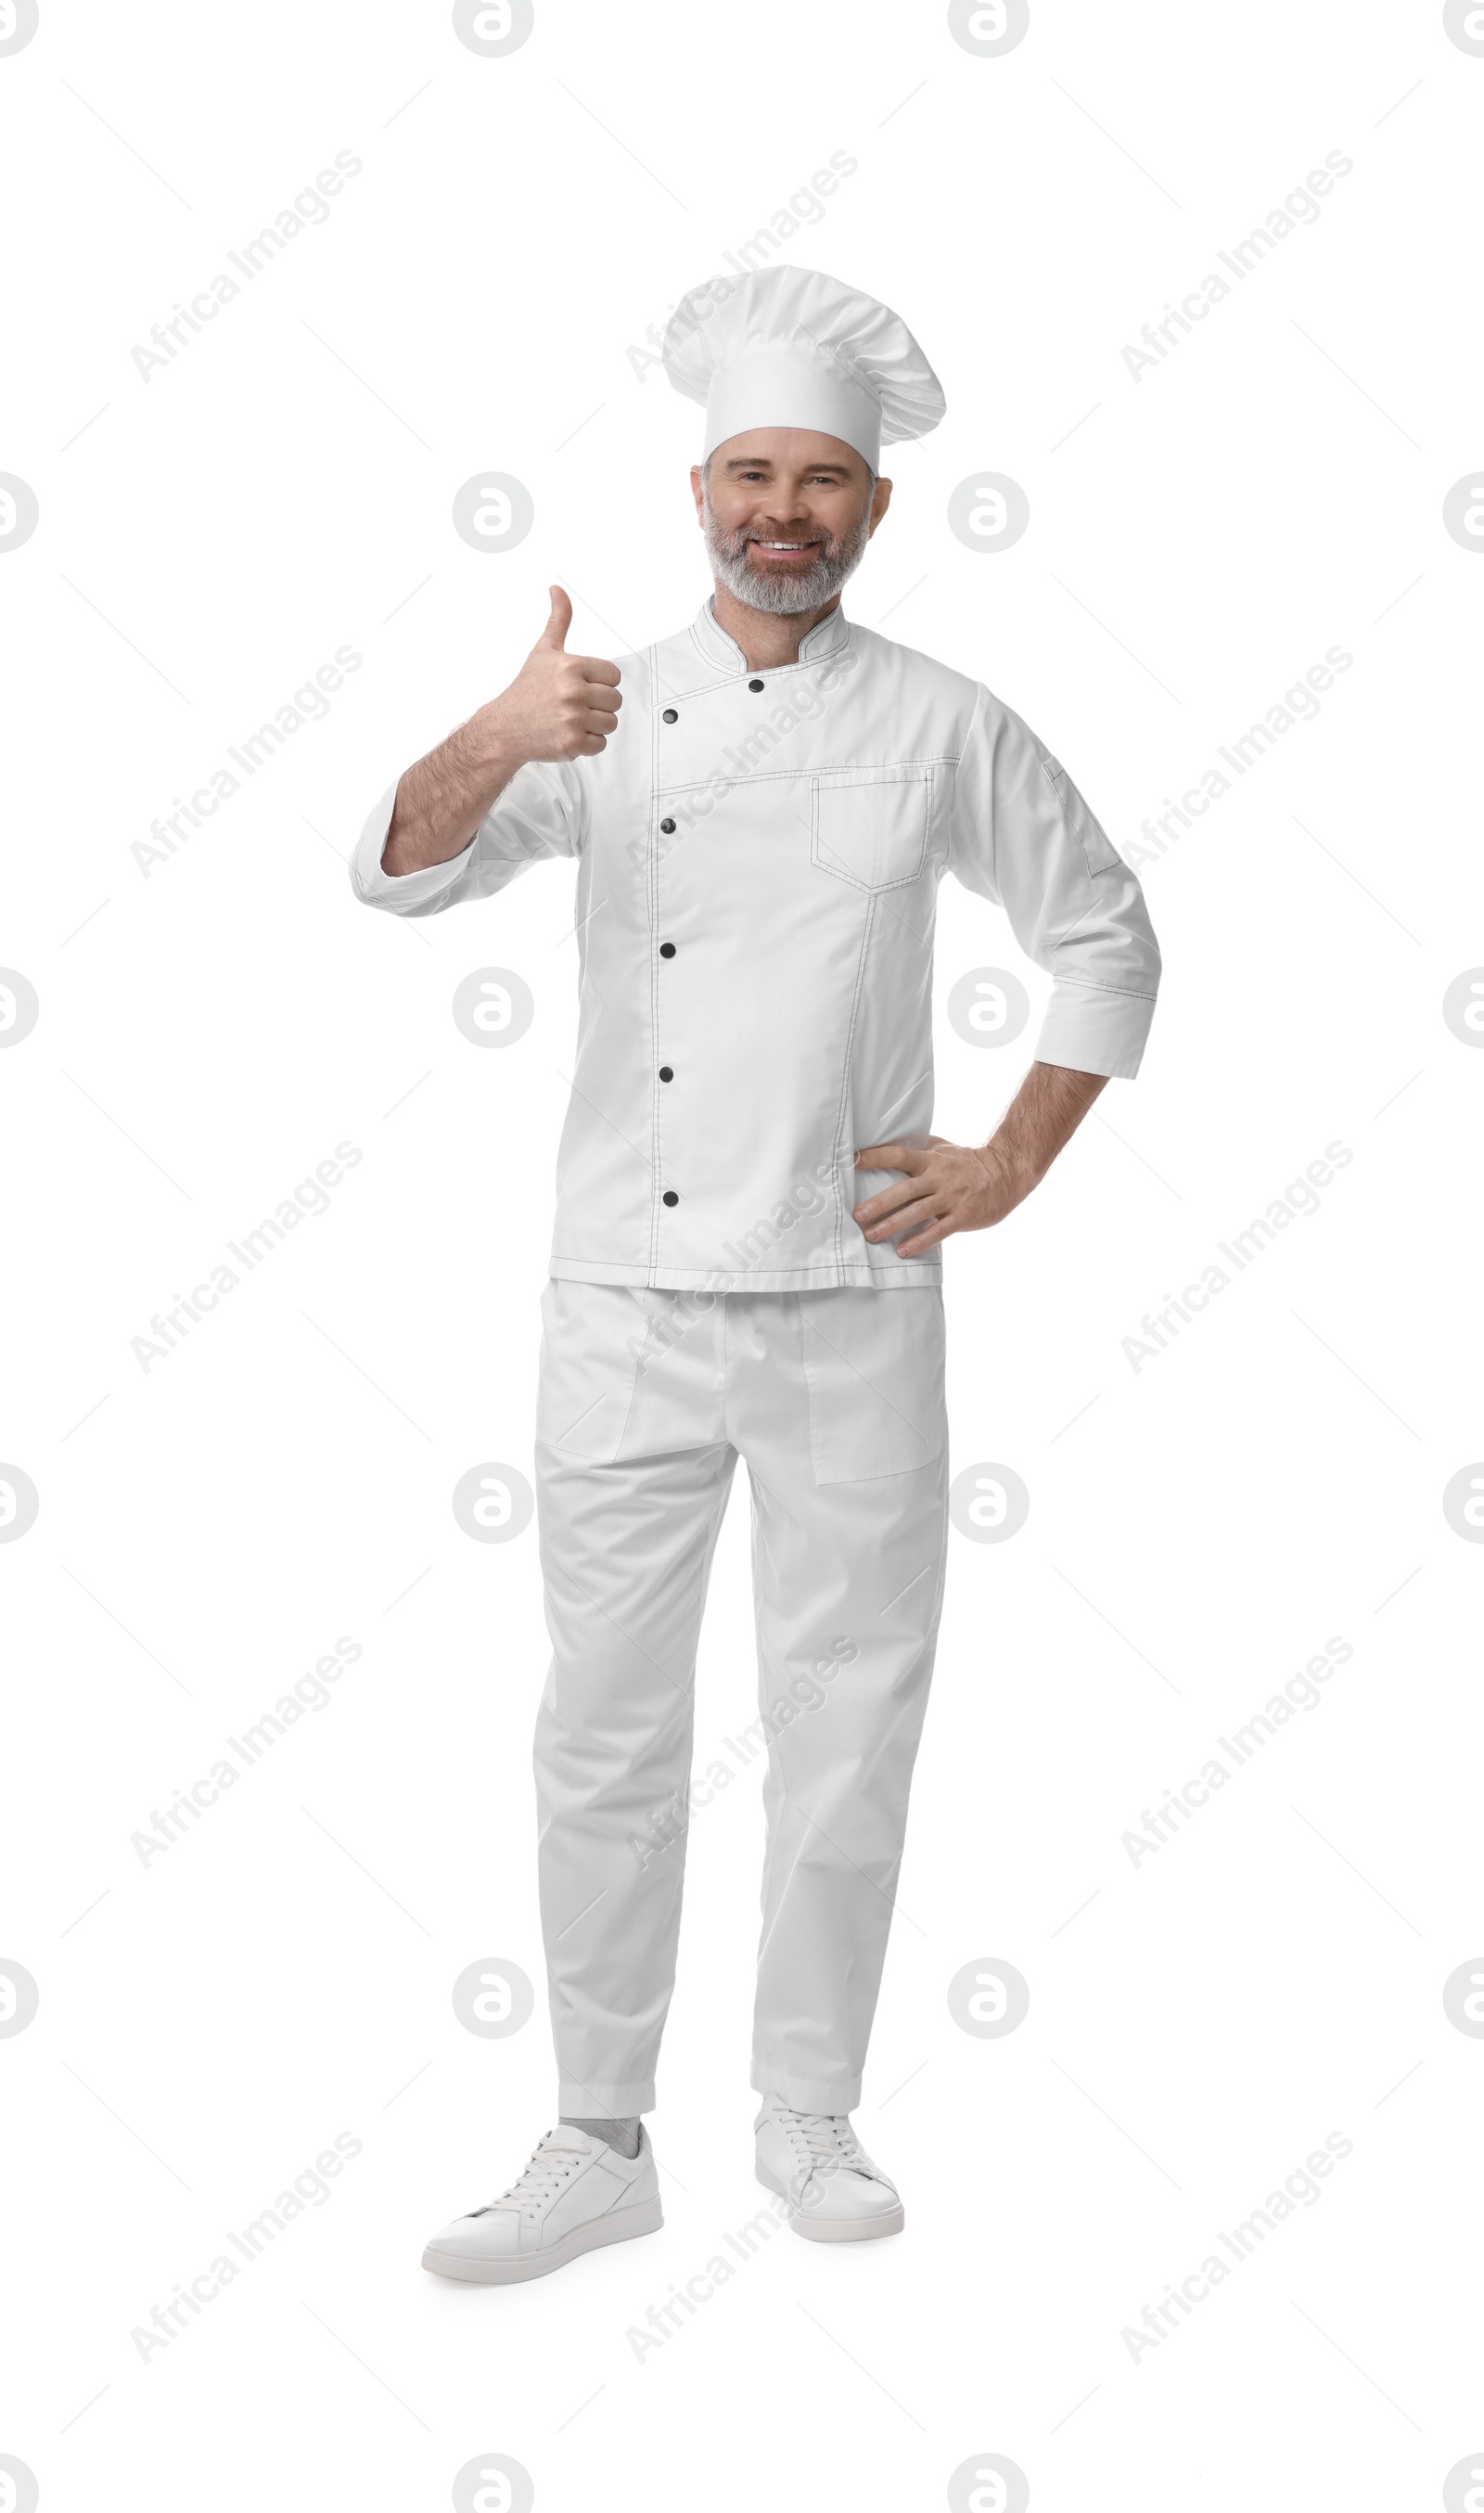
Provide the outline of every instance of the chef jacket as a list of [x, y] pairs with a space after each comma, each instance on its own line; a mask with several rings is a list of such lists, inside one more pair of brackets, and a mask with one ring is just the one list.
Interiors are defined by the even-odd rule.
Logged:
[[397, 878], [381, 869], [396, 788], [371, 814], [350, 867], [364, 902], [417, 917], [501, 891], [540, 858], [576, 858], [581, 1016], [572, 1095], [559, 1150], [551, 1275], [578, 1281], [709, 1292], [930, 1288], [942, 1279], [942, 1249], [902, 1260], [889, 1242], [867, 1244], [851, 1212], [892, 1175], [856, 1169], [856, 1147], [927, 1137], [933, 1116], [932, 982], [936, 888], [944, 871], [1005, 910], [1019, 945], [1054, 981], [1035, 1050], [1040, 1060], [1110, 1077], [1136, 1074], [1152, 1016], [1161, 961], [1140, 887], [1056, 758], [985, 686], [831, 612], [804, 637], [796, 662], [753, 671], [706, 603], [687, 630], [621, 662], [624, 703], [603, 752], [572, 762], [525, 764], [504, 787], [466, 849], [443, 863]]

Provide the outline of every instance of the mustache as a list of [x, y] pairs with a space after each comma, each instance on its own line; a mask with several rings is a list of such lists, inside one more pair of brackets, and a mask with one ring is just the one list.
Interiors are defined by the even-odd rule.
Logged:
[[740, 557], [748, 544], [782, 543], [790, 548], [817, 548], [826, 559], [836, 553], [843, 544], [827, 531], [806, 534], [787, 528], [762, 526], [742, 527], [732, 534], [719, 533], [718, 537], [728, 548], [729, 555]]

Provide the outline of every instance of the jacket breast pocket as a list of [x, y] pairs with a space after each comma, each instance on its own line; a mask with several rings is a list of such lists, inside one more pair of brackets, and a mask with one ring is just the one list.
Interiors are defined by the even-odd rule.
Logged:
[[928, 765], [903, 764], [820, 775], [812, 778], [811, 818], [811, 860], [816, 867], [871, 894], [916, 880], [927, 859], [935, 773]]

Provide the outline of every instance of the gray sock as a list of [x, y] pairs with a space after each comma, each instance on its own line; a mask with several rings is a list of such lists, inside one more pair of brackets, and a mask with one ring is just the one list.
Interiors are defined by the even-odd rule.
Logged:
[[569, 2116], [561, 2116], [561, 2125], [576, 2127], [591, 2136], [605, 2141], [626, 2160], [634, 2160], [639, 2153], [640, 2135], [640, 2121], [638, 2116], [617, 2119], [574, 2119]]

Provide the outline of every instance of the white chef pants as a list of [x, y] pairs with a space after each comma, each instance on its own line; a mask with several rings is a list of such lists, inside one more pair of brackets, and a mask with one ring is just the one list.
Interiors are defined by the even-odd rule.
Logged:
[[536, 1735], [541, 1906], [563, 2114], [624, 2117], [654, 2107], [656, 2060], [674, 1980], [693, 1738], [694, 1668], [709, 1566], [738, 1456], [750, 1472], [760, 1721], [768, 1741], [763, 1917], [756, 1990], [752, 2084], [799, 2108], [843, 2114], [856, 2106], [882, 1971], [941, 1608], [947, 1481], [942, 1290], [677, 1294], [551, 1280], [543, 1297], [537, 1456], [541, 1549], [553, 1656]]

